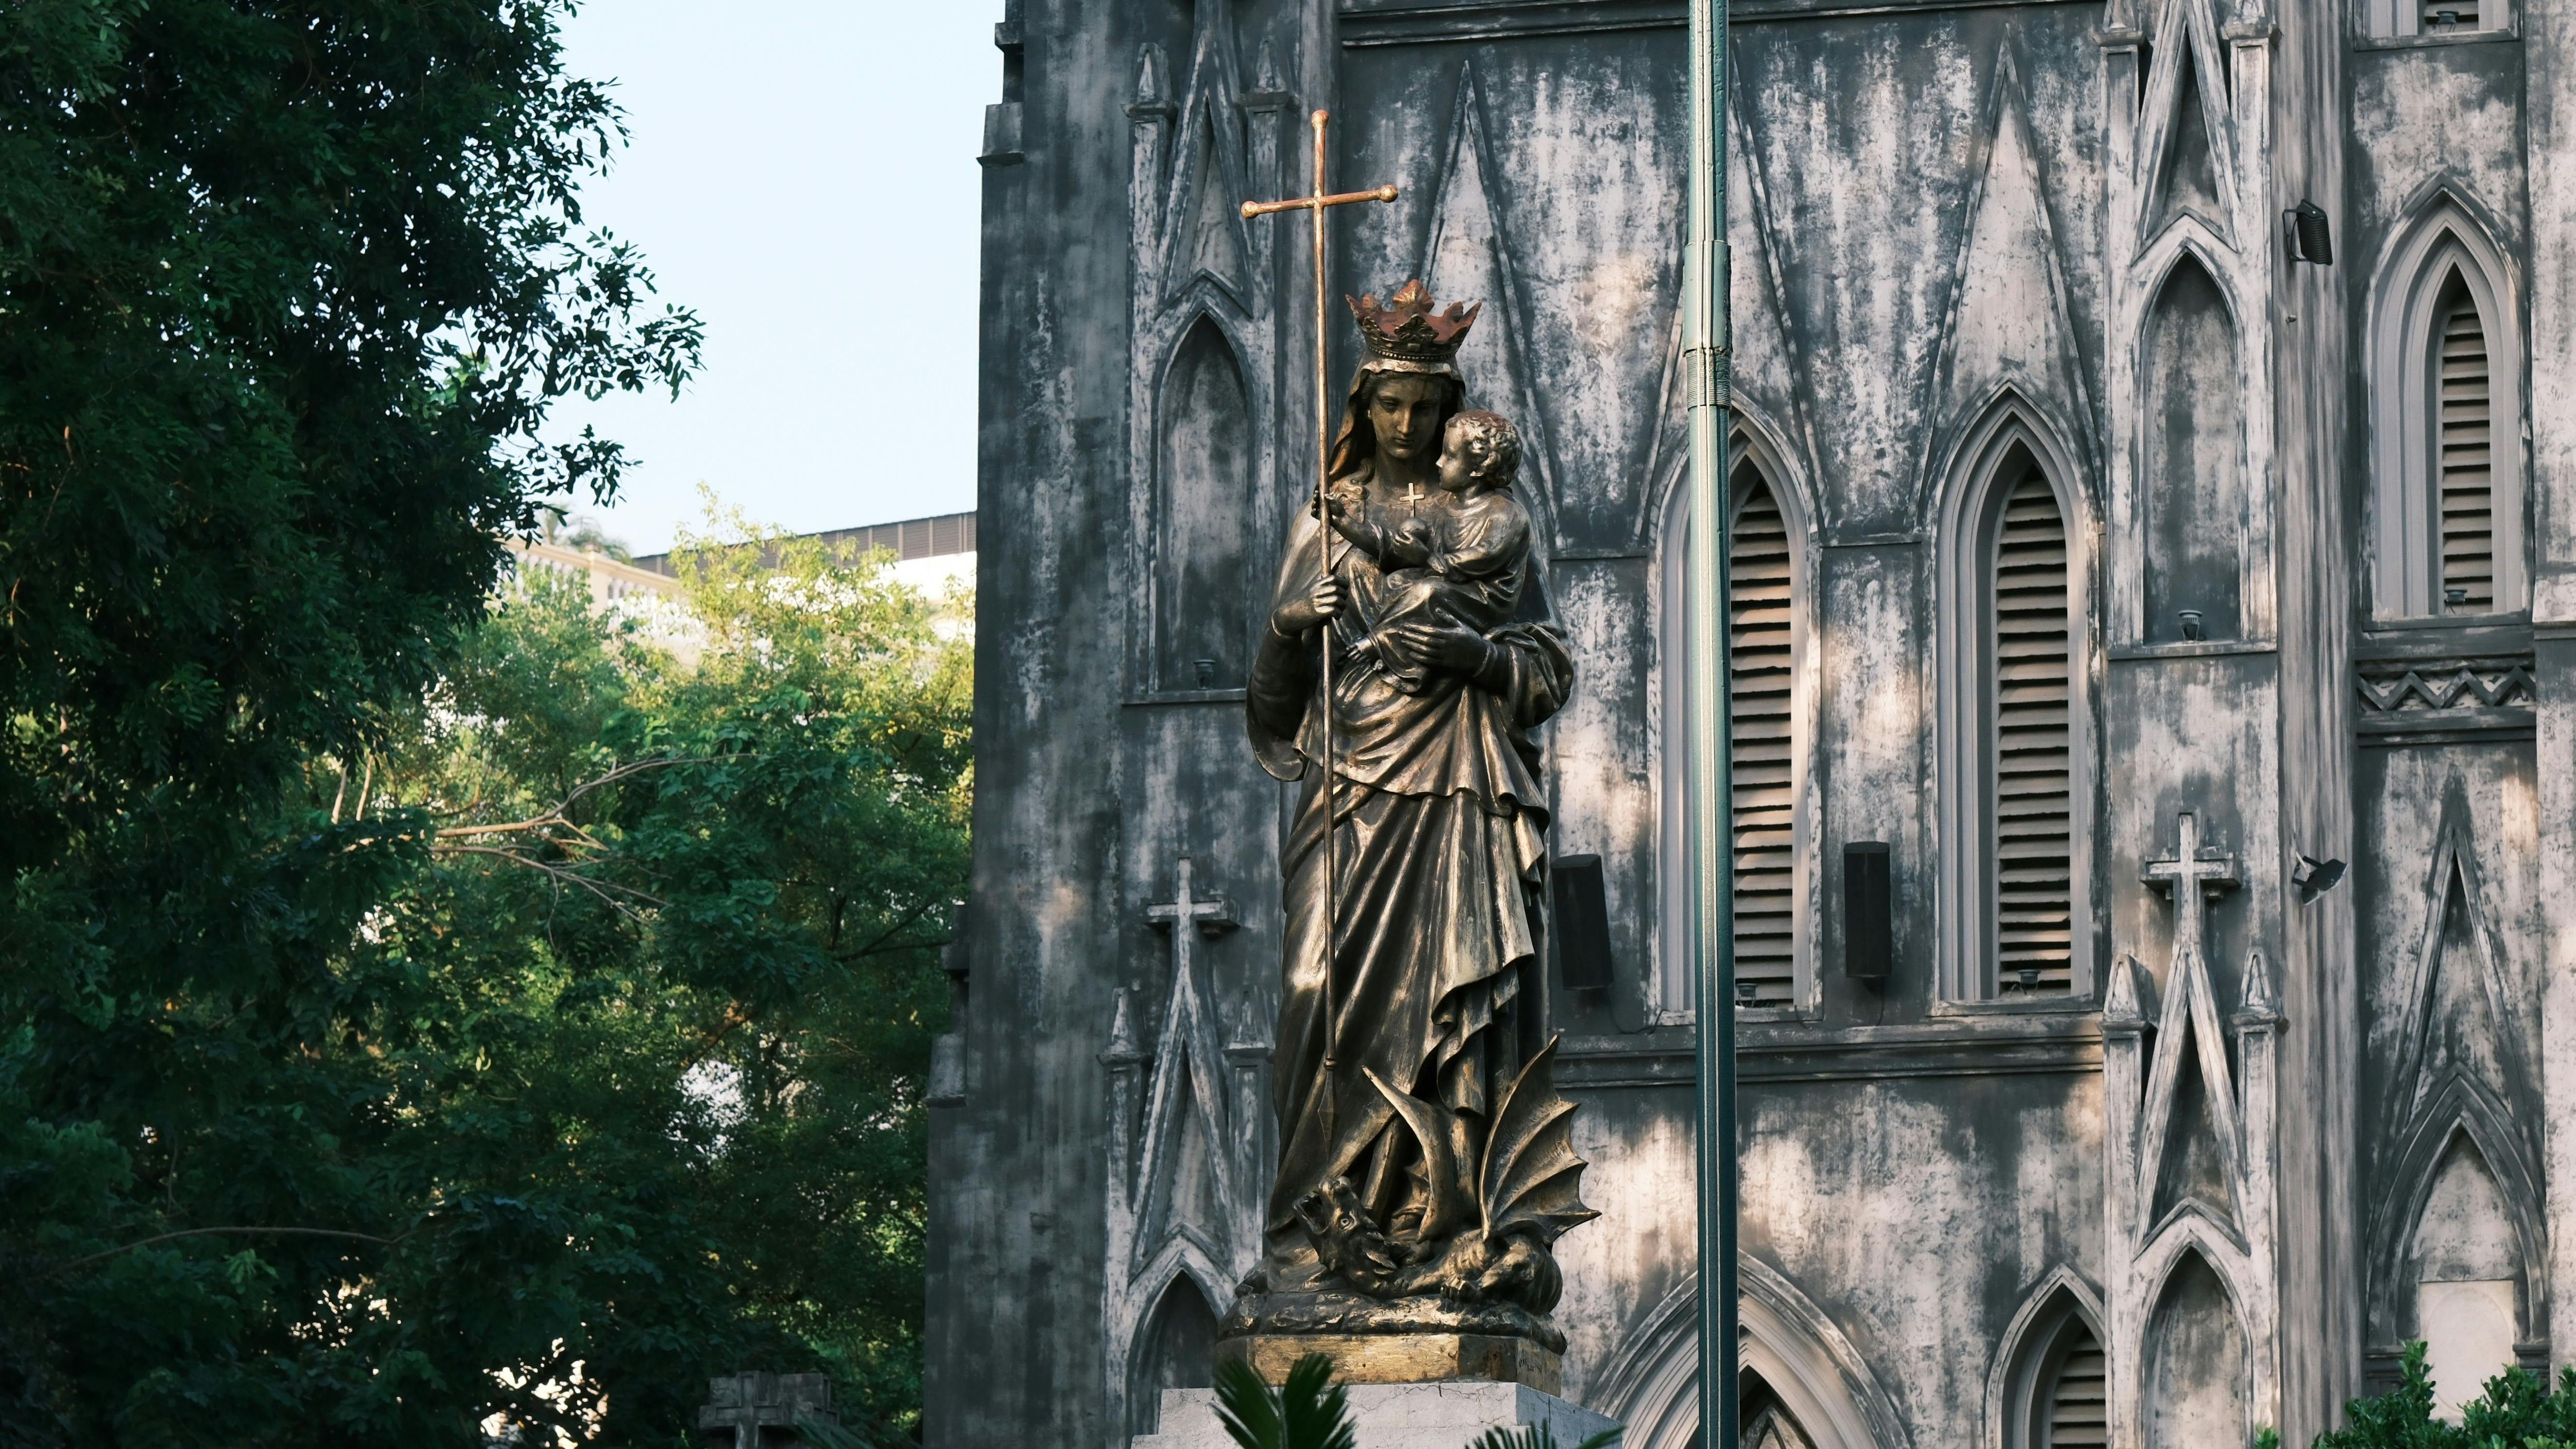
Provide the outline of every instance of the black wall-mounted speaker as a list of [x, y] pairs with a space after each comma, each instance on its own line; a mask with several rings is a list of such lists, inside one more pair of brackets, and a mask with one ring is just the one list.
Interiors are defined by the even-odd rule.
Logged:
[[1614, 965], [1608, 929], [1605, 885], [1600, 858], [1596, 855], [1567, 855], [1555, 859], [1551, 882], [1557, 953], [1563, 985], [1573, 991], [1607, 990], [1614, 984]]
[[1853, 842], [1844, 846], [1842, 883], [1844, 974], [1854, 980], [1878, 983], [1888, 980], [1893, 966], [1893, 915], [1892, 858], [1889, 844], [1878, 842]]
[[2330, 218], [2324, 210], [2312, 201], [2304, 200], [2284, 214], [2286, 232], [2293, 260], [2319, 265], [2332, 265], [2334, 258]]

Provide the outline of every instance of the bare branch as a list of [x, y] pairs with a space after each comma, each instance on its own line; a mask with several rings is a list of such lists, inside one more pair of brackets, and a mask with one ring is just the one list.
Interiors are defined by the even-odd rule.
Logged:
[[886, 950], [910, 949], [905, 945], [887, 946], [888, 941], [915, 923], [934, 906], [942, 902], [936, 898], [926, 898], [903, 917], [864, 945], [846, 953], [838, 953], [836, 959], [853, 960], [874, 955]]
[[631, 919], [640, 918], [624, 896], [658, 907], [667, 907], [668, 902], [645, 892], [610, 882], [596, 881], [573, 870], [496, 847], [469, 845], [432, 845], [432, 856], [468, 854], [491, 857], [541, 873], [589, 892]]

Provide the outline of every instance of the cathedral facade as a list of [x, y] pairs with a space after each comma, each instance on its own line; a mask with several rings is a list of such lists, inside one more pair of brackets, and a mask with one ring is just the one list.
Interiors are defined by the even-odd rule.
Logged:
[[[2244, 1446], [2265, 1426], [2302, 1445], [2424, 1339], [2445, 1401], [2512, 1362], [2543, 1370], [2575, 1353], [2576, 1104], [2576, 14], [2538, 0], [1735, 0], [1728, 172], [1736, 387], [1733, 584], [1746, 1415], [1760, 1442], [1800, 1449]], [[985, 146], [975, 864], [953, 962], [959, 1007], [934, 1067], [927, 1423], [933, 1445], [1119, 1444], [1154, 1427], [1160, 1389], [1207, 1382], [1215, 1326], [1259, 1252], [1276, 1136], [1266, 1078], [1281, 969], [1280, 849], [1292, 802], [1246, 744], [1244, 688], [1284, 540], [1316, 469], [1304, 218], [1243, 220], [1239, 203], [1305, 191], [1308, 111], [1332, 111], [1335, 189], [1399, 188], [1330, 222], [1335, 288], [1484, 302], [1461, 366], [1471, 404], [1513, 417], [1526, 444], [1518, 487], [1577, 684], [1542, 736], [1559, 905], [1607, 928], [1554, 934], [1544, 1005], [1597, 1219], [1563, 1238], [1566, 1396], [1627, 1420], [1634, 1449], [1679, 1449], [1696, 1428], [1691, 991], [1681, 949], [1679, 264], [1688, 145], [1682, 0], [1011, 0]], [[1326, 325], [1336, 390], [1358, 355], [1338, 298]], [[1885, 907], [1849, 886], [1884, 863]]]

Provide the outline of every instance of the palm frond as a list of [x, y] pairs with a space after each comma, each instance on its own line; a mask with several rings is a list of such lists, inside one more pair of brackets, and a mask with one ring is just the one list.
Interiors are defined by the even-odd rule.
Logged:
[[1231, 1359], [1217, 1366], [1216, 1387], [1220, 1422], [1240, 1449], [1355, 1449], [1355, 1432], [1343, 1387], [1333, 1382], [1331, 1360], [1321, 1354], [1304, 1357], [1292, 1367], [1284, 1384], [1274, 1391], [1246, 1362]]

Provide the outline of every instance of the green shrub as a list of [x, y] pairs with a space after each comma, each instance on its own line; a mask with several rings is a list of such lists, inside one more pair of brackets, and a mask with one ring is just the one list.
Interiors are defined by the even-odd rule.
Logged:
[[2347, 1407], [2347, 1428], [2319, 1437], [2315, 1449], [2576, 1449], [2576, 1368], [2564, 1372], [2554, 1395], [2540, 1379], [2516, 1367], [2487, 1381], [2482, 1397], [2464, 1406], [2462, 1423], [2453, 1426], [2434, 1417], [2434, 1386], [2425, 1368], [2425, 1345], [2417, 1341], [2406, 1348], [2400, 1385], [2383, 1396], [2352, 1401]]

